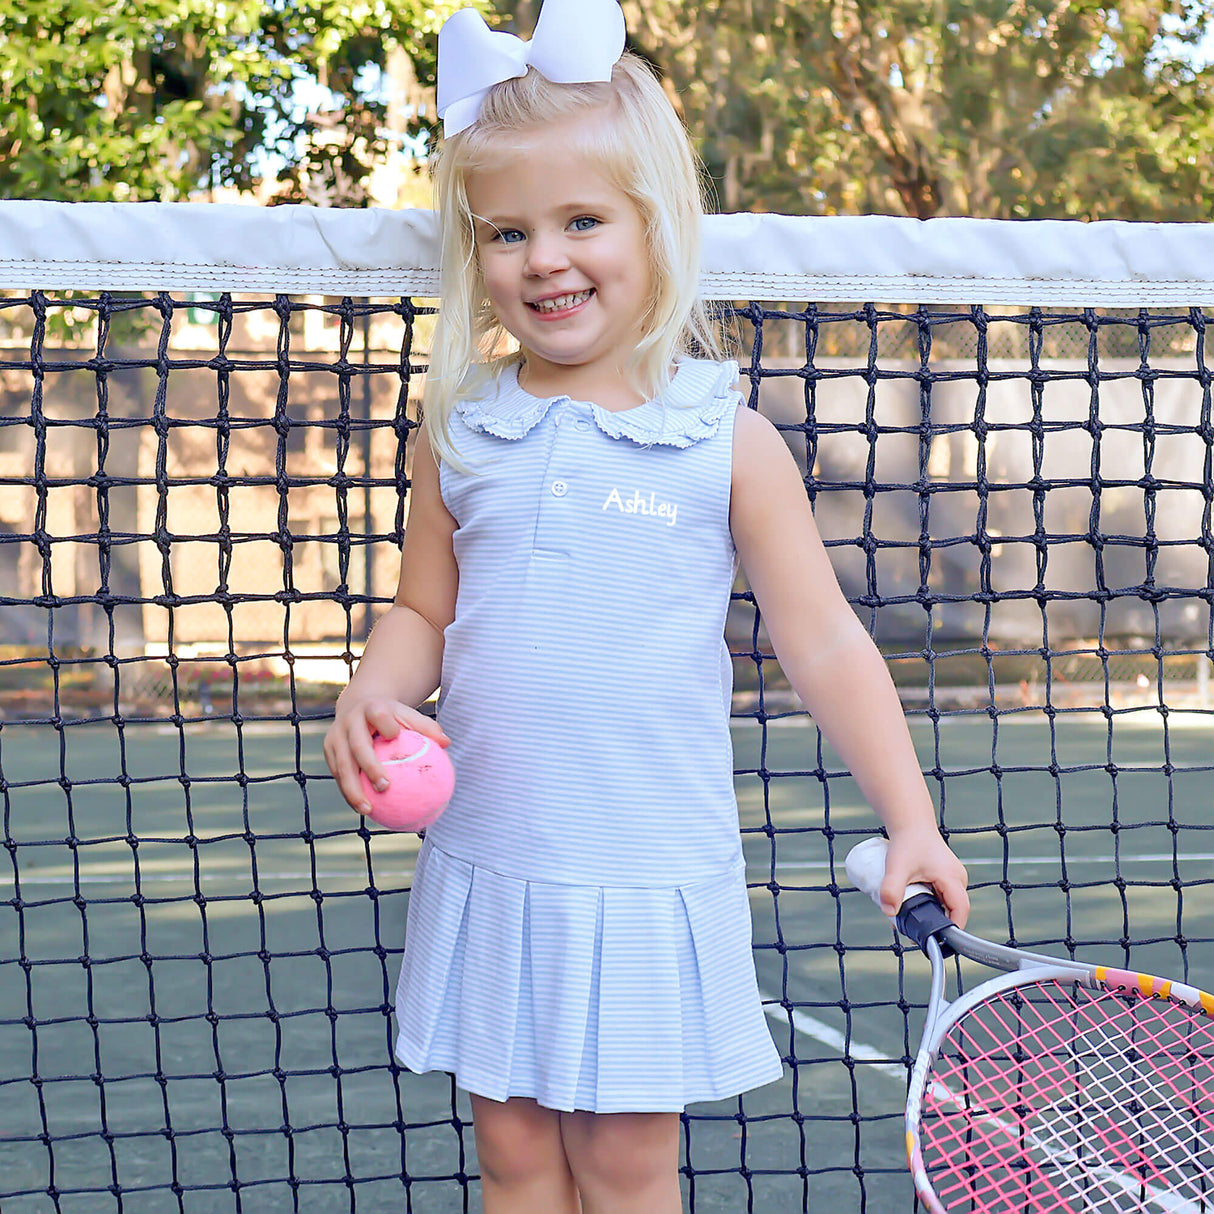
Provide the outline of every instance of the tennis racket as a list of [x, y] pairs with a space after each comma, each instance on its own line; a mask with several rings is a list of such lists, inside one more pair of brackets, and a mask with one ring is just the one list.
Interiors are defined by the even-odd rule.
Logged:
[[[1032, 953], [986, 941], [955, 927], [930, 889], [912, 884], [895, 919], [896, 927], [926, 953], [932, 966], [926, 1024], [911, 1075], [904, 1118], [909, 1165], [920, 1200], [934, 1214], [1015, 1214], [1105, 1212], [1156, 1214], [1211, 1214], [1214, 1210], [1214, 997], [1185, 983]], [[852, 849], [845, 864], [851, 881], [876, 901], [885, 870], [886, 839], [871, 838]], [[1003, 971], [950, 1002], [944, 997], [946, 958], [954, 953]]]

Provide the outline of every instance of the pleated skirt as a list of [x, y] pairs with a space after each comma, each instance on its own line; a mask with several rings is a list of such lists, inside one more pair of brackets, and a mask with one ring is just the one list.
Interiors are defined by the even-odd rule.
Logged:
[[679, 1111], [689, 1103], [727, 1098], [780, 1078], [783, 1067], [764, 1017], [756, 980], [744, 869], [741, 864], [713, 879], [676, 887], [600, 887], [538, 882], [506, 876], [446, 854], [426, 840], [421, 850], [409, 902], [405, 950], [397, 993], [397, 1057], [412, 1072], [449, 1071], [462, 1089], [498, 1101], [521, 1095], [552, 1109], [609, 1112]]

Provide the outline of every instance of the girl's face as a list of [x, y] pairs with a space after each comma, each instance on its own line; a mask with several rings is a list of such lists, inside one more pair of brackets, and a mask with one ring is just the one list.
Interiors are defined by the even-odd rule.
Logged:
[[535, 396], [567, 394], [615, 408], [639, 403], [640, 397], [622, 382], [621, 371], [641, 335], [641, 323], [651, 283], [643, 219], [632, 200], [606, 178], [575, 138], [581, 118], [543, 127], [527, 145], [504, 152], [489, 166], [470, 173], [465, 186], [474, 221], [475, 248], [490, 303], [501, 325], [519, 341], [527, 359], [521, 382]]

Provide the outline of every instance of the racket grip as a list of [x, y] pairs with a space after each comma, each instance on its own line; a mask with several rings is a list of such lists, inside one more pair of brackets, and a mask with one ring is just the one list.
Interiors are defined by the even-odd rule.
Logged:
[[925, 953], [928, 939], [935, 938], [944, 956], [951, 956], [954, 951], [948, 944], [942, 933], [947, 929], [955, 926], [934, 893], [915, 894], [904, 901], [895, 919], [896, 926], [903, 935], [910, 939]]
[[[922, 884], [907, 885], [901, 906], [894, 920], [897, 929], [921, 949], [925, 949], [927, 940], [936, 937], [953, 925], [932, 889]], [[846, 858], [846, 871], [853, 884], [868, 895], [880, 908], [880, 888], [884, 878], [888, 841], [880, 837], [872, 837], [853, 847]], [[943, 939], [937, 939], [943, 953], [949, 956], [953, 951]]]

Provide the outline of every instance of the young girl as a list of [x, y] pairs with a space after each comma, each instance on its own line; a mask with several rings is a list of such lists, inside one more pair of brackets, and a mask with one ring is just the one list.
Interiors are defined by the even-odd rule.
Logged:
[[[679, 1115], [686, 1103], [729, 1097], [782, 1075], [757, 992], [729, 739], [730, 664], [722, 633], [739, 558], [787, 676], [882, 818], [891, 842], [883, 899], [891, 912], [909, 879], [934, 884], [956, 922], [967, 916], [965, 871], [943, 842], [892, 683], [877, 650], [838, 589], [792, 455], [768, 421], [739, 404], [736, 364], [691, 357], [717, 346], [696, 294], [701, 206], [696, 163], [685, 132], [652, 72], [623, 48], [623, 23], [616, 0], [548, 0], [531, 44], [488, 31], [470, 10], [452, 16], [440, 40], [440, 107], [447, 125], [435, 179], [443, 228], [443, 296], [415, 462], [399, 589], [339, 702], [324, 752], [344, 797], [365, 813], [357, 772], [387, 783], [370, 741], [408, 726], [448, 745], [458, 773], [454, 800], [425, 836], [412, 889], [398, 999], [398, 1056], [412, 1071], [448, 1070], [471, 1095], [485, 1210], [492, 1214], [674, 1214], [682, 1208], [677, 1163]], [[437, 724], [414, 709], [441, 686]], [[505, 330], [519, 350], [500, 357]]]

